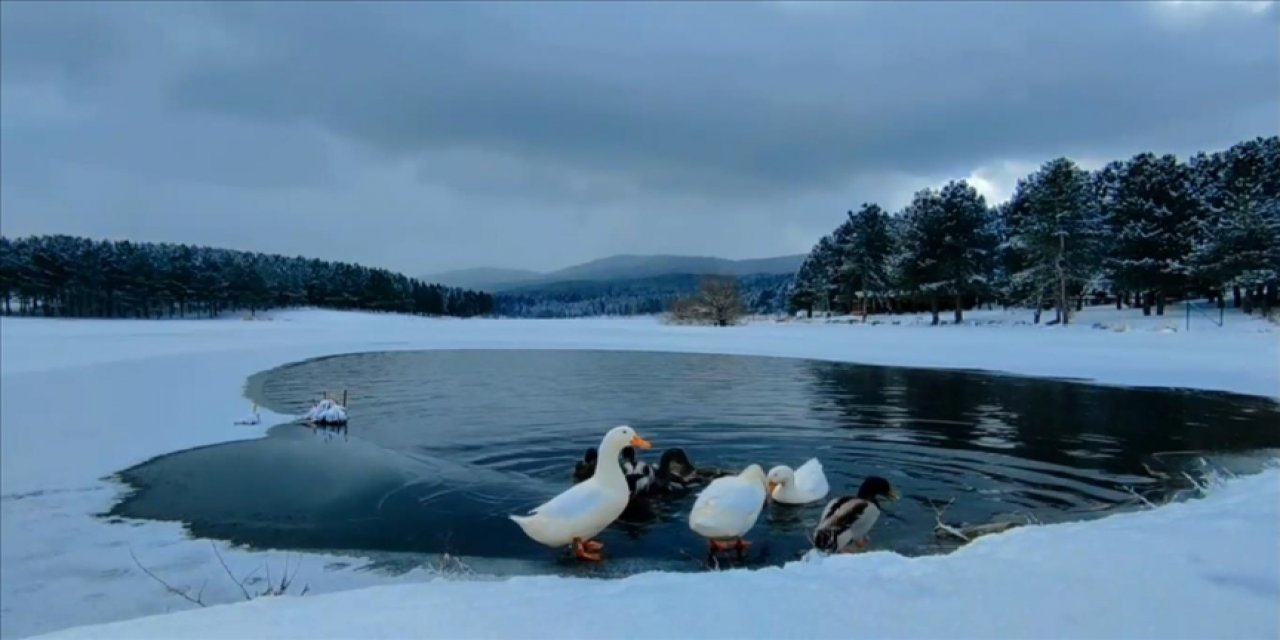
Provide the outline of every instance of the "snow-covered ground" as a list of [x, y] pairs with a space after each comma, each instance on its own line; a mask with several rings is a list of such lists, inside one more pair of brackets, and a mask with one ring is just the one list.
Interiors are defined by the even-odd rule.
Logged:
[[[206, 603], [231, 603], [241, 596], [225, 577], [207, 542], [186, 540], [177, 524], [145, 522], [109, 523], [92, 515], [109, 509], [121, 490], [103, 477], [162, 453], [259, 435], [282, 417], [264, 414], [258, 426], [232, 424], [250, 416], [242, 385], [249, 374], [285, 363], [328, 354], [376, 350], [450, 348], [559, 348], [630, 349], [800, 357], [882, 364], [988, 370], [1018, 374], [1088, 379], [1108, 384], [1186, 387], [1280, 397], [1280, 334], [1275, 325], [1230, 313], [1223, 328], [1194, 317], [1191, 331], [1164, 329], [1176, 316], [1152, 320], [1129, 314], [1128, 331], [1090, 328], [1099, 317], [1114, 326], [1114, 312], [1092, 308], [1066, 329], [1013, 324], [1018, 317], [991, 311], [1007, 321], [999, 325], [931, 327], [910, 324], [866, 326], [818, 322], [757, 323], [726, 329], [666, 326], [653, 318], [545, 321], [432, 319], [360, 313], [301, 311], [267, 314], [264, 320], [125, 321], [2, 319], [0, 327], [0, 633], [9, 638], [192, 607], [139, 572], [129, 554], [177, 586], [204, 591]], [[363, 571], [357, 559], [306, 555], [300, 582], [308, 582], [314, 594], [391, 582], [419, 583], [337, 595], [248, 603], [204, 631], [212, 635], [409, 635], [657, 635], [676, 628], [684, 636], [730, 636], [738, 629], [770, 634], [760, 623], [771, 608], [747, 606], [754, 594], [792, 617], [783, 634], [813, 636], [860, 629], [880, 635], [937, 636], [943, 628], [926, 626], [935, 606], [949, 636], [1141, 636], [1204, 637], [1211, 624], [1216, 637], [1275, 637], [1280, 628], [1274, 604], [1280, 572], [1275, 549], [1256, 542], [1280, 537], [1280, 521], [1273, 508], [1280, 476], [1273, 473], [1239, 482], [1202, 503], [1078, 525], [1031, 530], [994, 538], [948, 558], [909, 560], [885, 554], [729, 575], [647, 575], [606, 583], [534, 578], [472, 584], [423, 584], [425, 569], [394, 577]], [[284, 554], [236, 551], [217, 545], [239, 576], [268, 562], [279, 570]], [[82, 632], [93, 637], [169, 634], [155, 626]], [[663, 603], [696, 602], [716, 613], [704, 619], [686, 603], [674, 618]], [[233, 618], [294, 627], [269, 631], [230, 626]], [[588, 604], [607, 602], [631, 623], [605, 618]], [[344, 620], [321, 619], [315, 612], [351, 607]], [[1270, 596], [1269, 618], [1259, 614], [1258, 597]], [[1128, 615], [1113, 608], [1119, 600], [1140, 607]], [[741, 597], [712, 597], [721, 585]], [[1075, 586], [1080, 599], [1059, 602]], [[424, 627], [393, 614], [398, 607]], [[1199, 622], [1164, 612], [1201, 615]], [[560, 615], [532, 611], [545, 605]], [[717, 618], [730, 627], [707, 627]]]
[[1119, 515], [1093, 522], [1017, 529], [997, 537], [982, 538], [949, 556], [908, 558], [885, 552], [804, 560], [782, 568], [702, 574], [645, 574], [610, 582], [544, 577], [473, 583], [439, 581], [309, 597], [269, 599], [56, 633], [48, 638], [68, 639], [149, 638], [172, 640], [195, 638], [624, 638], [647, 637], [711, 638], [1200, 638], [1204, 639], [1275, 638], [1280, 632], [1280, 470], [1270, 470], [1215, 490], [1209, 499], [1166, 506], [1155, 512]]

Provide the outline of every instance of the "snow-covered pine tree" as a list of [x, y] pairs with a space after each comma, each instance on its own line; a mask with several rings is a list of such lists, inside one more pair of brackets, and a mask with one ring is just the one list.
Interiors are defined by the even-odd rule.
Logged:
[[891, 232], [889, 216], [876, 204], [864, 203], [857, 213], [848, 212], [852, 235], [845, 249], [845, 259], [852, 276], [856, 279], [862, 319], [866, 321], [869, 299], [879, 298], [891, 285], [889, 267], [894, 248], [894, 239]]
[[838, 277], [841, 261], [833, 235], [827, 235], [820, 239], [814, 250], [815, 254], [815, 261], [814, 265], [817, 273], [816, 282], [819, 286], [816, 297], [816, 305], [819, 310], [829, 313], [833, 307], [835, 293], [839, 287]]
[[1111, 279], [1124, 290], [1141, 292], [1144, 315], [1149, 315], [1153, 303], [1158, 315], [1163, 315], [1165, 302], [1169, 295], [1185, 293], [1190, 268], [1187, 261], [1199, 214], [1200, 205], [1193, 196], [1190, 171], [1172, 155], [1159, 156], [1144, 152], [1129, 160], [1120, 172], [1118, 188], [1105, 213], [1113, 239], [1106, 264]]
[[853, 299], [856, 295], [856, 266], [848, 258], [850, 247], [854, 239], [853, 226], [850, 219], [846, 218], [836, 228], [831, 235], [830, 253], [827, 263], [827, 276], [830, 287], [829, 308], [848, 312], [853, 306]]
[[972, 295], [981, 295], [989, 290], [996, 240], [988, 216], [989, 211], [985, 199], [964, 180], [950, 182], [943, 187], [939, 195], [944, 229], [939, 259], [942, 278], [953, 298], [955, 323], [960, 323], [963, 319], [964, 297]]
[[1089, 200], [1095, 214], [1100, 232], [1098, 240], [1100, 251], [1098, 257], [1103, 263], [1103, 267], [1096, 276], [1096, 284], [1099, 289], [1110, 291], [1114, 297], [1117, 311], [1122, 309], [1127, 292], [1121, 290], [1113, 272], [1107, 266], [1107, 258], [1115, 245], [1114, 228], [1111, 221], [1119, 195], [1125, 165], [1124, 161], [1112, 161], [1089, 175]]
[[1280, 136], [1242, 142], [1222, 153], [1197, 155], [1190, 164], [1197, 195], [1203, 214], [1192, 257], [1198, 279], [1222, 290], [1232, 288], [1235, 307], [1241, 306], [1241, 288], [1250, 294], [1244, 301], [1248, 311], [1257, 302], [1269, 312], [1280, 286]]
[[1072, 288], [1082, 288], [1095, 272], [1099, 233], [1096, 210], [1089, 201], [1087, 190], [1087, 174], [1068, 158], [1059, 158], [1045, 163], [1039, 170], [1018, 183], [1007, 213], [1013, 226], [1011, 244], [1018, 253], [1022, 269], [1012, 277], [1016, 287], [1029, 291], [1036, 297], [1036, 312], [1041, 308], [1041, 296], [1047, 295], [1055, 301], [1059, 319], [1064, 325], [1069, 321], [1070, 307], [1067, 295]]
[[812, 317], [815, 306], [818, 302], [820, 297], [824, 296], [827, 288], [823, 251], [825, 245], [820, 241], [814, 247], [794, 277], [788, 298], [789, 306], [793, 311], [804, 310], [808, 317]]
[[948, 281], [943, 266], [947, 228], [942, 200], [938, 192], [927, 188], [914, 193], [912, 202], [904, 211], [904, 225], [901, 246], [901, 254], [897, 262], [900, 287], [911, 295], [929, 300], [933, 325], [939, 324], [938, 311], [939, 296], [947, 292]]
[[[226, 310], [253, 310], [301, 304], [339, 308], [363, 308], [410, 313], [445, 313], [440, 285], [429, 285], [435, 295], [414, 295], [423, 283], [390, 271], [334, 262], [175, 244], [97, 241], [71, 236], [36, 236], [14, 239], [0, 237], [0, 295], [6, 299], [0, 310], [12, 314], [15, 298], [19, 313], [69, 317], [127, 317], [152, 318], [199, 313], [212, 316]], [[492, 310], [492, 296], [474, 291], [449, 290], [457, 316], [485, 314]]]

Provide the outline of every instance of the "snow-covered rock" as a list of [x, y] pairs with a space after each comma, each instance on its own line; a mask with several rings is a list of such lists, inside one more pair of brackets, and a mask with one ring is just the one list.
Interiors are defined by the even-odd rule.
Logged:
[[315, 405], [302, 417], [302, 421], [324, 425], [339, 425], [347, 423], [348, 419], [346, 407], [329, 398], [324, 398]]

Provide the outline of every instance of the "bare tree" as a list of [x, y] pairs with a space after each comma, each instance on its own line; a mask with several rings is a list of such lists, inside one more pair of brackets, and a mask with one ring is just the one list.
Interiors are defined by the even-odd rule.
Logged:
[[708, 278], [701, 283], [699, 297], [710, 313], [710, 320], [717, 326], [728, 326], [736, 323], [745, 310], [735, 279], [731, 278]]
[[672, 304], [670, 311], [671, 319], [678, 323], [711, 324], [717, 326], [728, 326], [736, 324], [745, 311], [735, 278], [715, 276], [706, 278], [701, 282], [698, 293], [690, 297], [677, 299]]

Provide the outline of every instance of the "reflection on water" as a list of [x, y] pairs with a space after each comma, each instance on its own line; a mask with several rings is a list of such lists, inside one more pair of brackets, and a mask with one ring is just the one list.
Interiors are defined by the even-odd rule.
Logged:
[[[194, 534], [264, 547], [345, 550], [402, 558], [441, 552], [531, 562], [539, 570], [580, 570], [524, 537], [506, 515], [536, 505], [570, 485], [573, 462], [611, 426], [627, 422], [655, 444], [651, 462], [667, 447], [683, 446], [696, 464], [737, 469], [751, 463], [798, 465], [813, 455], [824, 461], [833, 492], [853, 492], [867, 474], [884, 475], [906, 498], [891, 506], [872, 537], [876, 546], [911, 554], [937, 552], [932, 504], [954, 499], [948, 517], [970, 523], [1031, 516], [1047, 522], [1088, 517], [1135, 503], [1128, 486], [1157, 498], [1184, 485], [1187, 453], [1173, 461], [1165, 452], [1246, 453], [1280, 445], [1280, 410], [1267, 400], [1238, 396], [1110, 387], [1029, 378], [767, 358], [656, 353], [571, 351], [437, 351], [353, 354], [307, 361], [258, 374], [250, 381], [251, 396], [274, 411], [298, 414], [319, 389], [350, 388], [351, 422], [338, 433], [294, 425], [275, 426], [266, 438], [174, 453], [126, 471], [121, 476], [140, 490], [112, 510], [118, 515], [184, 521]], [[613, 572], [655, 567], [694, 568], [705, 545], [685, 525], [691, 498], [656, 504], [648, 522], [618, 522], [603, 535]], [[781, 563], [801, 554], [822, 506], [770, 506], [751, 535], [755, 563]]]

